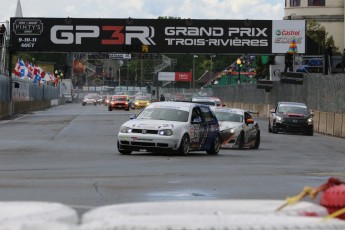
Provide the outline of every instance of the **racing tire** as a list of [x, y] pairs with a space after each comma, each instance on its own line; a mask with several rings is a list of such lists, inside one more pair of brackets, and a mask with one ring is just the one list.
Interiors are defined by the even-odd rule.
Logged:
[[257, 132], [255, 140], [255, 145], [251, 148], [256, 149], [258, 149], [260, 145], [260, 139], [261, 141], [260, 132]]
[[190, 148], [190, 139], [188, 135], [189, 134], [184, 134], [184, 135], [181, 140], [180, 146], [178, 150], [178, 153], [181, 155], [188, 155]]
[[117, 143], [117, 147], [120, 154], [125, 155], [129, 155], [133, 152], [130, 150], [126, 150], [120, 149], [120, 145], [118, 140]]
[[244, 134], [242, 131], [239, 136], [238, 143], [238, 149], [243, 149], [244, 145]]
[[220, 141], [219, 136], [217, 136], [212, 144], [212, 145], [210, 149], [206, 151], [208, 155], [218, 155], [218, 154], [220, 150]]
[[108, 111], [112, 111], [112, 107], [110, 106], [108, 106]]
[[313, 136], [314, 132], [313, 127], [308, 127], [305, 129], [305, 133], [304, 134], [309, 136]]

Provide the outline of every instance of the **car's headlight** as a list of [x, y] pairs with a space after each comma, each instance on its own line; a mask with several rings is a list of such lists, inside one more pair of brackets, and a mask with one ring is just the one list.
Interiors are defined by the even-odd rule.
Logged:
[[277, 122], [281, 122], [283, 120], [282, 117], [278, 116], [275, 117], [276, 121]]
[[307, 119], [307, 123], [310, 124], [314, 123], [313, 122], [313, 118], [311, 117]]
[[140, 103], [136, 102], [135, 101], [135, 105], [138, 105]]
[[132, 128], [126, 127], [127, 126], [123, 126], [120, 128], [120, 132], [123, 133], [131, 133], [132, 132]]
[[169, 129], [161, 129], [163, 130], [159, 130], [158, 134], [160, 135], [167, 136], [171, 136], [173, 133], [173, 131]]
[[220, 132], [227, 133], [236, 133], [237, 129], [235, 128], [228, 128], [230, 129], [226, 129]]

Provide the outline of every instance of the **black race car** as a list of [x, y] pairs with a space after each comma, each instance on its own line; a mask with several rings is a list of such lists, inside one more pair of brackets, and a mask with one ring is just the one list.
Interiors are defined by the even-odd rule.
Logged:
[[269, 119], [268, 130], [270, 132], [276, 133], [281, 132], [301, 132], [307, 135], [312, 136], [314, 131], [313, 120], [313, 114], [304, 103], [292, 102], [278, 102], [276, 108], [270, 111], [270, 115]]

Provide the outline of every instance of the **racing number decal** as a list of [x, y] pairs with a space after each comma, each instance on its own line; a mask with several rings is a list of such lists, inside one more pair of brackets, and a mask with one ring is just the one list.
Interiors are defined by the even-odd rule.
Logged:
[[124, 44], [125, 38], [123, 33], [121, 32], [124, 28], [124, 26], [102, 26], [102, 30], [110, 31], [114, 31], [111, 36], [112, 39], [102, 39], [101, 44], [104, 45], [119, 45]]

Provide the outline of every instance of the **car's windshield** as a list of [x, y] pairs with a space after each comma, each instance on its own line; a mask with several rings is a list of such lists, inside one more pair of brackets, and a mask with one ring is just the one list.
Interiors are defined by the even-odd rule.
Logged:
[[126, 98], [122, 97], [113, 97], [113, 100], [120, 101], [126, 101]]
[[147, 108], [138, 115], [137, 119], [141, 119], [158, 120], [177, 121], [183, 122], [187, 122], [188, 120], [188, 115], [189, 115], [188, 111], [178, 110], [179, 109], [165, 108]]
[[239, 122], [243, 122], [243, 115], [239, 114], [232, 113], [226, 112], [219, 112], [215, 111], [215, 114], [218, 120], [218, 121], [222, 121]]
[[282, 105], [277, 108], [277, 112], [282, 113], [292, 113], [303, 114], [307, 115], [308, 113], [308, 109], [306, 107], [300, 106]]
[[139, 96], [135, 97], [135, 100], [150, 100], [150, 97], [148, 96]]

